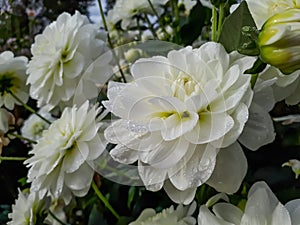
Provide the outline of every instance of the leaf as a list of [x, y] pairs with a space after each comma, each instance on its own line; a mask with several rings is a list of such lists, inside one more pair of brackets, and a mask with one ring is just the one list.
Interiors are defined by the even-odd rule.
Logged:
[[198, 1], [196, 5], [193, 7], [191, 11], [188, 19], [188, 23], [182, 26], [180, 30], [180, 36], [183, 43], [183, 44], [188, 45], [192, 44], [200, 35], [202, 31], [203, 26], [205, 25], [207, 20], [210, 20], [211, 16], [211, 11], [207, 8], [205, 7]]
[[127, 206], [130, 210], [132, 202], [134, 198], [136, 190], [135, 186], [131, 186], [129, 189], [128, 194]]
[[93, 207], [89, 216], [88, 225], [99, 225], [99, 224], [103, 225], [107, 225], [107, 223], [104, 218], [103, 215], [103, 214], [100, 209], [100, 208], [95, 205], [93, 205]]
[[254, 21], [248, 8], [246, 1], [242, 1], [237, 9], [225, 19], [222, 28], [219, 41], [225, 48], [228, 52], [229, 52], [240, 49], [240, 48], [243, 44], [250, 43], [248, 42], [252, 40], [250, 38], [242, 33], [242, 29], [247, 26], [256, 28], [255, 22]]

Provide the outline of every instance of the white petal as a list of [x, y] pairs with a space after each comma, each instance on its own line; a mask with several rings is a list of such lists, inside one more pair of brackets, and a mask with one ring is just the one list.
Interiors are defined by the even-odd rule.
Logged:
[[245, 104], [241, 103], [240, 104], [231, 115], [234, 121], [234, 126], [224, 136], [217, 140], [211, 143], [213, 145], [216, 147], [223, 147], [221, 148], [227, 147], [232, 144], [238, 139], [244, 128], [244, 126], [248, 119], [248, 108]]
[[270, 189], [265, 182], [256, 182], [251, 188], [248, 193], [248, 198], [246, 206], [244, 215], [243, 216], [241, 225], [242, 224], [252, 224], [256, 225], [265, 224], [270, 224], [271, 222], [272, 215], [275, 209], [279, 203], [278, 199], [276, 197]]
[[280, 225], [284, 224], [287, 225], [291, 225], [291, 221], [289, 213], [285, 207], [280, 203], [279, 202], [275, 209], [272, 215], [271, 222], [272, 225]]
[[193, 130], [189, 132], [184, 135], [186, 139], [192, 143], [197, 144], [201, 144], [208, 143], [212, 141], [216, 140], [223, 136], [234, 126], [234, 122], [232, 118], [226, 113], [211, 113], [205, 112], [199, 114], [199, 119], [198, 123], [194, 128]]
[[198, 225], [236, 225], [238, 224], [229, 223], [217, 217], [211, 212], [209, 210], [206, 206], [201, 206], [199, 210], [198, 221]]
[[157, 191], [161, 189], [163, 185], [166, 178], [166, 170], [161, 169], [157, 169], [153, 167], [150, 165], [145, 164], [139, 161], [138, 166], [138, 167], [139, 174], [143, 182], [147, 189], [153, 191]]
[[[73, 173], [69, 173], [65, 175], [65, 184], [72, 190], [79, 190], [84, 189], [90, 186], [94, 173], [93, 169], [86, 163], [83, 163], [80, 168]], [[80, 177], [80, 179], [77, 178]]]
[[172, 169], [168, 171], [168, 175], [171, 183], [179, 190], [185, 190], [189, 188], [195, 188], [201, 185], [206, 182], [211, 175], [215, 166], [216, 157], [217, 151], [213, 146], [209, 145], [190, 145], [190, 149], [183, 159], [178, 162]]
[[220, 192], [224, 192], [230, 194], [235, 193], [239, 188], [246, 174], [247, 170], [247, 161], [245, 156], [241, 147], [238, 143], [234, 143], [234, 144], [226, 148], [220, 150], [217, 156], [215, 169], [209, 179], [206, 183], [214, 188]]
[[164, 186], [163, 186], [165, 191], [172, 201], [179, 204], [181, 203], [187, 205], [191, 203], [194, 199], [196, 192], [197, 188], [190, 188], [183, 191], [181, 191], [177, 189], [173, 186], [169, 180], [166, 180]]
[[291, 219], [291, 224], [294, 225], [300, 225], [300, 199], [294, 199], [296, 200], [289, 201], [285, 206], [286, 208], [289, 212]]
[[239, 208], [229, 203], [219, 203], [213, 206], [213, 211], [217, 217], [221, 218], [224, 220], [233, 224], [239, 225], [240, 224], [243, 213]]
[[249, 110], [249, 119], [245, 125], [244, 129], [238, 140], [242, 144], [251, 150], [256, 150], [260, 147], [269, 143], [273, 142], [275, 138], [275, 134], [273, 124], [273, 122], [268, 112], [266, 111], [261, 107], [253, 102]]

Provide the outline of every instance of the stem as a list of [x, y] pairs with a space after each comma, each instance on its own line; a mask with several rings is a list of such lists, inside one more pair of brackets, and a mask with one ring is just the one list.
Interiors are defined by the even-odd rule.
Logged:
[[69, 225], [65, 223], [56, 216], [55, 215], [51, 210], [48, 210], [49, 214], [58, 222], [62, 225]]
[[37, 142], [31, 139], [25, 137], [21, 135], [14, 133], [10, 133], [7, 135], [12, 136], [13, 136], [21, 140], [24, 140], [28, 142], [33, 144], [37, 144]]
[[172, 0], [171, 3], [171, 4], [173, 15], [175, 15], [175, 19], [173, 23], [173, 28], [175, 32], [174, 33], [174, 39], [175, 43], [179, 44], [180, 42], [180, 38], [178, 34], [179, 34], [180, 27], [179, 26], [180, 20], [180, 16], [178, 6], [178, 0]]
[[92, 185], [92, 187], [98, 197], [104, 204], [109, 211], [119, 220], [120, 218], [119, 214], [114, 210], [108, 201], [103, 195], [98, 188], [95, 182], [93, 180]]
[[221, 3], [219, 7], [219, 11], [218, 26], [218, 31], [217, 36], [218, 34], [218, 40], [219, 40], [222, 28], [223, 21], [224, 15], [224, 3]]
[[149, 26], [149, 29], [154, 37], [158, 39], [158, 37], [153, 26], [146, 13], [144, 13], [144, 15], [145, 19]]
[[151, 0], [147, 0], [150, 6], [150, 7], [154, 14], [156, 16], [160, 26], [161, 27], [163, 32], [165, 33], [166, 37], [169, 37], [169, 35], [167, 31], [165, 30], [164, 26], [165, 25], [161, 22], [160, 17], [157, 12], [152, 3]]
[[101, 0], [98, 0], [98, 3], [99, 7], [102, 20], [105, 31], [107, 31], [107, 40], [112, 51], [113, 56], [117, 63], [117, 65], [121, 74], [121, 76], [125, 84], [127, 82], [124, 74], [122, 69], [120, 65], [117, 57], [116, 54], [113, 49], [114, 49], [114, 47], [111, 39], [109, 33], [108, 28], [105, 17], [102, 5]]
[[217, 40], [217, 11], [215, 6], [213, 4], [212, 9], [212, 41], [216, 42]]
[[12, 92], [10, 90], [9, 94], [11, 94], [11, 96], [17, 100], [24, 108], [32, 113], [36, 114], [36, 115], [49, 124], [51, 124], [51, 122], [42, 116], [32, 108], [26, 104], [17, 96]]
[[10, 157], [0, 156], [0, 161], [23, 161], [27, 159], [26, 157]]

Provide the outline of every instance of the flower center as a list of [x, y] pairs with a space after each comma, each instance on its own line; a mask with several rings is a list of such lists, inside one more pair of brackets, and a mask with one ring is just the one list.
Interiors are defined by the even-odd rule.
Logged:
[[172, 90], [174, 94], [174, 97], [178, 97], [179, 99], [184, 100], [188, 97], [196, 93], [200, 90], [200, 87], [198, 83], [188, 75], [179, 75], [177, 79], [173, 82], [172, 86]]
[[0, 95], [3, 96], [7, 93], [12, 92], [13, 92], [12, 88], [15, 86], [19, 86], [17, 85], [16, 84], [18, 79], [16, 79], [13, 75], [13, 73], [5, 73], [1, 75], [0, 76]]

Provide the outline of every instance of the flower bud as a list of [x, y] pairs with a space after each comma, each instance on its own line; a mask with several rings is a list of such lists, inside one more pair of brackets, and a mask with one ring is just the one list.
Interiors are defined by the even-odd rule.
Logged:
[[276, 14], [268, 19], [263, 26], [261, 31], [258, 37], [258, 44], [260, 51], [261, 58], [264, 62], [276, 67], [281, 70], [284, 74], [289, 74], [299, 69], [300, 69], [300, 9], [290, 8], [280, 13]]

